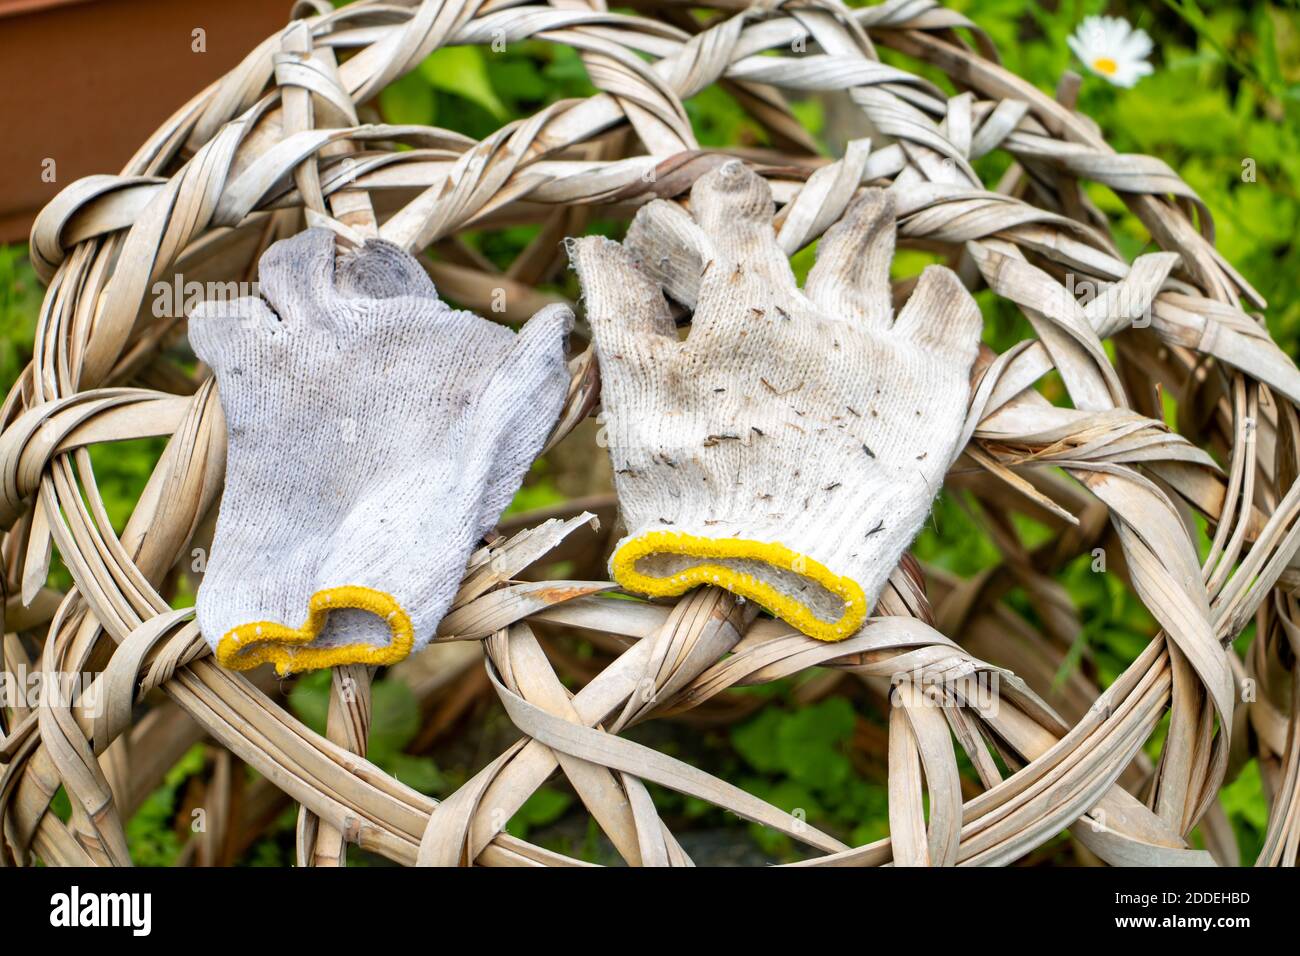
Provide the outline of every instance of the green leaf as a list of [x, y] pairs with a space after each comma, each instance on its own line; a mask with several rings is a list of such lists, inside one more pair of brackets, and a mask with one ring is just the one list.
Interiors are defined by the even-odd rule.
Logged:
[[400, 753], [393, 756], [390, 765], [394, 776], [403, 783], [422, 793], [431, 794], [445, 790], [445, 781], [433, 758], [414, 756]]
[[840, 786], [853, 775], [852, 766], [843, 752], [843, 744], [852, 734], [856, 718], [851, 703], [846, 699], [837, 697], [791, 712], [769, 709], [731, 731], [731, 744], [754, 769], [767, 773], [782, 773], [802, 785], [822, 791]]
[[543, 69], [543, 75], [568, 97], [584, 97], [593, 95], [596, 91], [589, 78], [584, 65], [578, 53], [573, 48], [565, 46], [548, 46], [551, 60]]
[[530, 828], [549, 824], [560, 818], [571, 804], [572, 799], [568, 794], [550, 787], [541, 787], [530, 796], [507, 824], [506, 830], [513, 835], [522, 839], [526, 837]]
[[30, 357], [43, 290], [26, 255], [26, 247], [18, 245], [0, 245], [0, 387], [6, 394]]
[[777, 772], [782, 768], [777, 741], [777, 731], [786, 715], [774, 708], [765, 710], [753, 719], [732, 729], [730, 734], [732, 744], [740, 755], [755, 769], [762, 772]]
[[[368, 758], [377, 765], [389, 770], [418, 731], [420, 723], [419, 705], [409, 687], [398, 680], [383, 679], [374, 683], [371, 689], [372, 718], [367, 751]], [[295, 715], [314, 731], [323, 735], [326, 730], [332, 682], [332, 670], [319, 670], [299, 678], [289, 695], [290, 708]]]
[[1229, 819], [1246, 823], [1262, 833], [1268, 828], [1268, 812], [1266, 802], [1263, 797], [1262, 784], [1257, 760], [1251, 759], [1242, 769], [1235, 780], [1222, 788], [1219, 795], [1222, 806]]
[[388, 123], [396, 125], [432, 125], [436, 118], [436, 107], [434, 94], [427, 81], [417, 71], [393, 82], [380, 93], [379, 104], [383, 116]]
[[290, 692], [288, 698], [290, 709], [301, 721], [318, 734], [324, 734], [326, 729], [331, 681], [331, 670], [320, 670], [300, 677]]
[[442, 47], [428, 56], [418, 67], [418, 74], [435, 88], [467, 99], [481, 106], [499, 120], [504, 119], [509, 113], [494, 91], [488, 74], [482, 48], [473, 46]]
[[847, 699], [836, 697], [796, 712], [781, 724], [776, 735], [781, 762], [792, 778], [822, 791], [843, 784], [852, 774], [852, 765], [842, 751], [841, 745], [852, 733], [855, 719], [852, 706]]
[[487, 72], [493, 89], [502, 91], [503, 95], [512, 105], [522, 102], [543, 102], [551, 91], [551, 85], [543, 78], [536, 62], [532, 59], [494, 56], [487, 63]]
[[797, 711], [781, 727], [780, 736], [783, 744], [796, 744], [810, 746], [826, 746], [847, 740], [852, 734], [855, 724], [855, 714], [851, 702], [844, 697], [832, 697]]
[[408, 685], [396, 680], [384, 679], [375, 683], [372, 688], [372, 720], [368, 750], [369, 758], [377, 764], [387, 767], [392, 765], [400, 753], [415, 736], [420, 726], [419, 705]]
[[564, 503], [568, 499], [555, 485], [552, 479], [546, 474], [547, 466], [545, 459], [539, 459], [531, 466], [527, 483], [521, 487], [504, 513], [504, 517], [532, 510], [544, 508]]
[[814, 793], [809, 788], [794, 780], [785, 780], [770, 789], [766, 795], [765, 799], [788, 813], [796, 815], [802, 820], [811, 821], [825, 818], [826, 812]]
[[[132, 860], [138, 866], [173, 866], [183, 847], [174, 825], [178, 792], [187, 780], [203, 771], [205, 764], [205, 746], [196, 743], [165, 774], [162, 785], [151, 793], [127, 823], [125, 830]], [[186, 826], [191, 821], [181, 820]]]

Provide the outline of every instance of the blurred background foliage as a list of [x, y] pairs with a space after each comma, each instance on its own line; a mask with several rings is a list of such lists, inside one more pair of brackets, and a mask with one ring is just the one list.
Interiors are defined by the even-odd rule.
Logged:
[[[1085, 72], [1078, 104], [1118, 151], [1150, 153], [1165, 160], [1201, 195], [1215, 215], [1218, 247], [1269, 301], [1268, 328], [1292, 356], [1300, 337], [1300, 139], [1300, 4], [1295, 0], [1199, 3], [1195, 0], [1104, 3], [1100, 0], [947, 0], [990, 33], [1008, 67], [1051, 93], [1066, 69], [1083, 72], [1065, 41], [1087, 14], [1121, 15], [1154, 37], [1154, 73], [1127, 91]], [[854, 845], [888, 835], [885, 771], [880, 755], [886, 716], [847, 681], [810, 703], [800, 703], [810, 677], [732, 693], [758, 695], [767, 705], [737, 724], [666, 735], [661, 721], [631, 733], [752, 791]], [[380, 95], [374, 107], [387, 122], [439, 125], [479, 138], [552, 102], [594, 93], [578, 54], [568, 47], [525, 41], [498, 52], [479, 48], [442, 49]], [[1082, 631], [1057, 680], [1079, 667], [1104, 687], [1136, 656], [1156, 631], [1152, 619], [1115, 576], [1094, 573], [1085, 557], [1060, 575], [1084, 622]], [[376, 682], [370, 756], [378, 765], [422, 792], [446, 796], [497, 750], [436, 755], [420, 744], [421, 710], [406, 685], [382, 677]], [[745, 824], [695, 800], [652, 787], [665, 818], [698, 858], [746, 862], [795, 859], [796, 848], [785, 838]], [[182, 809], [186, 784], [204, 774], [210, 759], [199, 745], [177, 765], [132, 821], [129, 836], [138, 863], [168, 864], [180, 859], [190, 822]], [[21, 246], [0, 247], [0, 382], [8, 389], [28, 359], [42, 293]], [[1000, 558], [970, 503], [945, 493], [914, 551], [921, 560], [967, 576]], [[562, 781], [539, 791], [508, 825], [511, 832], [589, 859], [609, 861], [609, 850]], [[94, 449], [97, 480], [115, 524], [122, 525], [163, 445], [159, 440]], [[725, 92], [709, 88], [685, 104], [704, 146], [766, 145], [766, 135]], [[1267, 818], [1258, 769], [1252, 762], [1222, 791], [1221, 802], [1237, 833], [1244, 863], [1253, 862]], [[320, 732], [324, 727], [330, 676], [320, 672], [283, 688], [292, 711]], [[292, 863], [294, 809], [286, 806], [275, 827], [243, 856], [249, 865]], [[1111, 216], [1121, 248], [1130, 257], [1148, 249], [1146, 231], [1105, 188], [1091, 188], [1092, 199]], [[1001, 351], [1028, 333], [1013, 308], [983, 292], [988, 343]], [[465, 236], [481, 252], [504, 268], [537, 232], [524, 227]], [[544, 506], [564, 498], [541, 462], [513, 510]], [[834, 140], [824, 101], [814, 97], [791, 104], [809, 131]], [[465, 733], [486, 740], [510, 729], [487, 696]], [[1079, 862], [1078, 848], [1064, 835], [1026, 860], [1030, 864]], [[900, 277], [915, 274], [930, 258], [923, 253], [901, 252], [894, 268]], [[1010, 161], [996, 152], [977, 166], [992, 185]], [[1042, 530], [1025, 521], [1017, 527], [1028, 546]], [[1032, 621], [1035, 613], [1021, 593], [1008, 600]], [[914, 70], [917, 65], [884, 49], [883, 58]], [[797, 271], [806, 270], [814, 253], [807, 249], [796, 258]], [[1058, 381], [1042, 385], [1052, 400], [1063, 400]], [[614, 223], [594, 223], [593, 229], [618, 234]], [[571, 274], [558, 289], [576, 297]], [[951, 91], [947, 79], [929, 72], [930, 78]]]

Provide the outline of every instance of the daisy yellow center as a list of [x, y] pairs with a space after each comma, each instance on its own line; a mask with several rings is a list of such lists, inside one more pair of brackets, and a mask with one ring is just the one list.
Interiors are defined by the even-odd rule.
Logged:
[[1102, 74], [1109, 76], [1114, 75], [1118, 69], [1118, 64], [1113, 58], [1107, 57], [1097, 57], [1092, 62], [1093, 69]]

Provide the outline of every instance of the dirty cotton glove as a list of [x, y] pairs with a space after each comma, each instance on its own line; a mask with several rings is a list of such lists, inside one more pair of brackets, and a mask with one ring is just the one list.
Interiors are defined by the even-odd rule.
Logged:
[[[867, 191], [826, 234], [803, 292], [772, 232], [773, 200], [766, 182], [736, 161], [701, 177], [691, 192], [691, 213], [659, 200], [638, 212], [625, 247], [600, 237], [572, 241], [569, 251], [581, 281], [601, 372], [604, 417], [622, 513], [629, 532], [611, 557], [611, 574], [624, 589], [654, 596], [677, 595], [701, 584], [717, 585], [756, 602], [809, 636], [834, 642], [858, 631], [904, 551], [921, 527], [954, 457], [969, 401], [969, 378], [982, 329], [979, 309], [953, 272], [928, 267], [895, 322], [888, 274], [896, 236], [892, 197], [880, 190]], [[695, 309], [688, 339], [679, 342], [662, 290]]]
[[197, 598], [197, 619], [220, 664], [238, 670], [271, 661], [282, 674], [347, 663], [392, 664], [427, 643], [452, 599], [474, 546], [506, 508], [558, 417], [568, 386], [564, 344], [573, 316], [564, 306], [547, 307], [518, 333], [442, 303], [419, 262], [392, 244], [372, 240], [336, 262], [333, 233], [316, 228], [272, 245], [260, 261], [260, 297], [202, 305], [191, 315], [189, 337], [196, 353], [215, 372], [229, 435], [226, 482], [211, 554]]

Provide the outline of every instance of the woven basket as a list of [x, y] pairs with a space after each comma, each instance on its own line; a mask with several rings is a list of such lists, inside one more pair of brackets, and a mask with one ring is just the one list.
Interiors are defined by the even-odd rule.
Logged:
[[[168, 119], [121, 173], [73, 183], [37, 219], [31, 257], [48, 286], [30, 366], [3, 406], [0, 448], [7, 670], [92, 678], [72, 694], [7, 704], [0, 764], [0, 853], [7, 862], [128, 865], [124, 824], [179, 756], [206, 734], [223, 748], [205, 782], [206, 824], [193, 859], [212, 862], [265, 827], [279, 791], [299, 804], [299, 862], [337, 866], [349, 841], [399, 863], [573, 864], [579, 861], [508, 835], [504, 824], [557, 769], [628, 864], [677, 865], [692, 861], [657, 811], [648, 784], [672, 788], [789, 835], [812, 865], [1011, 864], [1067, 829], [1086, 851], [1111, 864], [1194, 865], [1237, 862], [1234, 839], [1215, 796], [1244, 760], [1258, 756], [1271, 806], [1261, 863], [1294, 864], [1300, 837], [1295, 665], [1300, 507], [1300, 373], [1266, 334], [1259, 295], [1214, 251], [1212, 219], [1193, 191], [1159, 159], [1115, 153], [1071, 104], [1069, 83], [1054, 100], [1005, 69], [977, 27], [931, 0], [895, 0], [851, 11], [835, 0], [733, 1], [646, 4], [638, 17], [583, 4], [299, 3], [293, 23]], [[841, 644], [818, 643], [709, 587], [665, 603], [611, 599], [603, 565], [617, 513], [609, 494], [510, 521], [475, 557], [438, 642], [401, 672], [424, 703], [489, 686], [522, 736], [442, 803], [403, 785], [365, 759], [372, 673], [358, 666], [335, 669], [327, 737], [314, 734], [282, 707], [267, 668], [248, 677], [217, 668], [189, 612], [170, 603], [211, 533], [224, 473], [225, 425], [211, 378], [192, 378], [167, 354], [184, 343], [184, 320], [150, 309], [156, 281], [249, 281], [266, 245], [317, 221], [436, 253], [425, 262], [443, 294], [490, 317], [519, 322], [550, 297], [532, 288], [563, 270], [562, 237], [582, 234], [592, 215], [625, 219], [651, 197], [683, 198], [694, 180], [724, 158], [698, 146], [682, 102], [715, 82], [742, 104], [776, 148], [734, 150], [772, 183], [780, 244], [791, 254], [815, 241], [864, 185], [894, 186], [902, 246], [944, 255], [974, 290], [986, 286], [1018, 307], [1035, 333], [1010, 351], [981, 354], [962, 455], [947, 482], [982, 511], [1003, 560], [969, 581], [905, 558], [870, 625]], [[723, 693], [815, 669], [821, 675], [799, 688], [805, 702], [855, 678], [888, 714], [888, 730], [869, 742], [888, 763], [889, 839], [851, 848], [802, 818], [621, 733], [649, 719], [735, 721], [762, 699]], [[441, 46], [519, 42], [528, 38], [576, 48], [599, 95], [557, 103], [478, 142], [444, 129], [361, 124], [357, 109]], [[1090, 553], [1140, 598], [1161, 629], [1103, 694], [1082, 671], [1053, 682], [1082, 624], [1055, 572]], [[89, 445], [168, 435], [164, 451], [122, 534], [115, 534], [96, 486]], [[786, 95], [827, 94], [851, 103], [871, 133], [829, 160], [788, 109]], [[1080, 186], [1084, 180], [1109, 186], [1176, 263], [1154, 256], [1130, 268]], [[579, 426], [599, 405], [598, 371], [579, 326], [569, 400], [551, 444], [582, 442], [591, 461], [605, 454]], [[469, 253], [457, 230], [540, 222], [542, 231], [505, 274]], [[943, 72], [961, 92], [951, 97], [918, 75], [879, 62], [877, 45]], [[1015, 160], [995, 192], [984, 188], [970, 162], [996, 149]], [[1016, 531], [1013, 515], [1033, 517], [1053, 535], [1030, 548]], [[1058, 373], [1071, 407], [1049, 404], [1033, 386]], [[582, 662], [553, 649], [577, 632], [597, 650]], [[65, 593], [49, 583], [53, 550], [75, 582]], [[529, 580], [561, 560], [582, 580]], [[71, 800], [69, 821], [48, 810], [60, 786]], [[1243, 659], [1229, 643], [1253, 622], [1255, 634]], [[1164, 398], [1177, 401], [1177, 431], [1165, 426]], [[1014, 590], [1028, 599], [1033, 620], [1005, 600]], [[258, 786], [243, 786], [240, 760], [259, 771]], [[1143, 748], [1163, 733], [1158, 761]], [[1206, 850], [1187, 841], [1199, 824]]]

